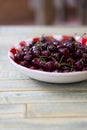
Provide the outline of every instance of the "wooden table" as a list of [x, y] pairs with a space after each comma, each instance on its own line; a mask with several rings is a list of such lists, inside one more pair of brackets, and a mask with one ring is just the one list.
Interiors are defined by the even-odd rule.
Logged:
[[87, 81], [77, 82], [79, 83], [63, 84], [54, 84], [37, 81], [29, 78], [23, 75], [18, 71], [16, 69], [10, 62], [8, 59], [7, 54], [10, 47], [16, 43], [17, 43], [22, 40], [27, 39], [30, 37], [40, 36], [43, 34], [55, 34], [59, 33], [66, 34], [73, 34], [77, 32], [77, 33], [81, 35], [85, 32], [87, 31], [87, 27], [69, 28], [71, 27], [44, 27], [20, 26], [0, 26], [0, 130], [32, 130], [87, 130]]

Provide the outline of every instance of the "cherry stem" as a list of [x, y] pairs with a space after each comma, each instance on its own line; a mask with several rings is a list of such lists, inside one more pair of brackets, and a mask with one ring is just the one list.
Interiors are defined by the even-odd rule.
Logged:
[[60, 60], [59, 63], [61, 63], [64, 57], [64, 55], [63, 55]]
[[78, 39], [81, 40], [81, 38], [82, 38], [87, 34], [85, 33]]
[[[85, 33], [80, 36], [81, 38], [87, 34]], [[79, 34], [75, 33], [74, 36], [77, 36]]]
[[71, 68], [75, 68], [73, 66], [66, 63], [61, 63], [61, 66], [67, 66]]

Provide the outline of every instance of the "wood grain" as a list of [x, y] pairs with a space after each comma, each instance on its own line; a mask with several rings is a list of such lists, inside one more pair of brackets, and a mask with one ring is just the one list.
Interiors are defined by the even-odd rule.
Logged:
[[16, 130], [14, 129], [21, 130], [30, 130], [28, 129], [35, 130], [50, 130], [48, 129], [53, 130], [84, 130], [82, 129], [86, 130], [87, 128], [87, 118], [41, 118], [37, 119], [31, 118], [33, 119], [15, 119], [17, 120], [13, 119], [9, 120], [3, 119], [5, 120], [0, 120], [0, 129], [5, 130]]
[[22, 117], [20, 118], [25, 117], [25, 106], [20, 104], [11, 104], [13, 105], [9, 104], [3, 105], [4, 104], [0, 105], [0, 119], [3, 118], [18, 118]]
[[81, 102], [83, 103], [67, 102], [69, 103], [64, 102], [60, 103], [62, 102], [58, 103], [50, 103], [42, 104], [44, 103], [40, 104], [42, 103], [38, 104], [40, 103], [34, 104], [30, 104], [26, 107], [28, 107], [27, 112], [28, 117], [37, 117], [35, 118], [42, 117], [48, 117], [46, 118], [54, 117], [52, 118], [57, 117], [64, 117], [62, 118], [67, 117], [71, 117], [69, 118], [76, 117], [87, 117], [87, 108], [86, 110], [87, 106], [87, 103], [83, 102], [85, 103]]
[[24, 91], [26, 92], [0, 92], [0, 104], [7, 104], [11, 103], [9, 104], [22, 103], [51, 103], [66, 102], [83, 102], [87, 103], [87, 92], [65, 92], [51, 91], [52, 92], [46, 91], [28, 91], [30, 92], [26, 91], [28, 92]]

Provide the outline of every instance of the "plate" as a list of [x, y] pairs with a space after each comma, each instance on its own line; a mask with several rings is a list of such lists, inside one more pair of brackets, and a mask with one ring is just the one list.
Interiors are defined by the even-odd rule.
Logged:
[[[9, 49], [8, 53], [8, 57], [11, 63], [21, 72], [31, 78], [41, 81], [52, 83], [70, 83], [86, 80], [87, 78], [87, 71], [70, 72], [63, 73], [59, 72], [61, 73], [57, 72], [59, 73], [55, 72], [48, 72], [37, 70], [33, 70], [26, 67], [24, 67], [20, 65], [15, 62], [14, 63], [13, 57], [14, 59], [12, 52], [10, 51], [13, 47]], [[59, 40], [62, 38], [62, 35], [54, 35], [53, 37]], [[15, 45], [14, 46], [15, 49], [20, 49], [21, 45], [20, 47], [20, 44], [17, 44]], [[32, 39], [32, 38], [24, 41], [27, 43], [29, 43]], [[79, 36], [76, 36], [75, 39], [78, 40], [79, 38]]]

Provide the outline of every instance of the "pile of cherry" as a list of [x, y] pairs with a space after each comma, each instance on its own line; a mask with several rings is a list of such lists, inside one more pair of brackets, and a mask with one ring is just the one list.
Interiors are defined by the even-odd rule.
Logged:
[[70, 37], [63, 39], [60, 41], [52, 37], [47, 36], [43, 36], [39, 38], [35, 38], [30, 42], [32, 43], [27, 44], [24, 41], [20, 43], [21, 47], [21, 50], [18, 50], [14, 48], [13, 48], [9, 51], [12, 52], [14, 56], [14, 61], [20, 65], [28, 68], [31, 69], [39, 70], [49, 72], [70, 72], [83, 71], [87, 70], [87, 46], [85, 44], [83, 45], [79, 42], [78, 42], [73, 38], [75, 37]]

